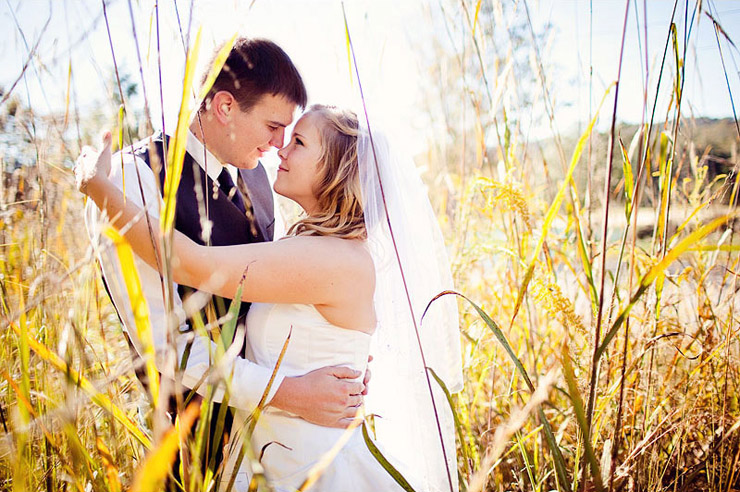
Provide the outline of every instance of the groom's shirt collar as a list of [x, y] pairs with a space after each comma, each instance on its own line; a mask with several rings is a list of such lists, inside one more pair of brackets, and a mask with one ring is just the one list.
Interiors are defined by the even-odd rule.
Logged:
[[218, 177], [225, 167], [231, 176], [232, 180], [236, 184], [238, 171], [234, 166], [222, 164], [203, 144], [191, 131], [187, 131], [186, 150], [190, 155], [207, 174], [218, 187]]

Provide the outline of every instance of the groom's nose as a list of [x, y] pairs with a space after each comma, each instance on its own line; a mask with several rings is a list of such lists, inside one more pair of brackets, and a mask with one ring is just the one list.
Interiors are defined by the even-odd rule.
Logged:
[[284, 139], [285, 127], [280, 127], [272, 132], [272, 137], [269, 143], [272, 146], [279, 149], [283, 147]]

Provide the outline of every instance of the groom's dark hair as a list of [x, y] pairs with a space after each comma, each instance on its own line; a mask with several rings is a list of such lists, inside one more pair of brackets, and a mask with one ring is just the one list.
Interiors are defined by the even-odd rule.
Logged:
[[[301, 108], [305, 108], [307, 101], [306, 88], [297, 69], [287, 54], [274, 42], [264, 39], [254, 39], [239, 37], [235, 42], [222, 68], [200, 108], [205, 109], [214, 95], [220, 91], [228, 91], [233, 95], [242, 111], [248, 111], [265, 95], [281, 95]], [[207, 71], [200, 83], [204, 83], [208, 74]]]

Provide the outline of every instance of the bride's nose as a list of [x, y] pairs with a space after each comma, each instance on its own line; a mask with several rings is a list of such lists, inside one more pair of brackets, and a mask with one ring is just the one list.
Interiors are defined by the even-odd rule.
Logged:
[[279, 149], [277, 153], [280, 158], [284, 160], [287, 159], [288, 151], [287, 152], [288, 147], [287, 144], [286, 146], [280, 149]]

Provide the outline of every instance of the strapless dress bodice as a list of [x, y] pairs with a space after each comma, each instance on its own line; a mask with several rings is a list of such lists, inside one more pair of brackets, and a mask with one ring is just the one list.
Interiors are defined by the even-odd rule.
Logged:
[[297, 304], [279, 304], [253, 303], [249, 311], [247, 320], [248, 332], [247, 340], [249, 357], [260, 365], [266, 367], [274, 368], [289, 333], [291, 338], [280, 366], [280, 372], [286, 376], [299, 376], [318, 368], [337, 365], [350, 367], [364, 372], [370, 347], [371, 335], [363, 332], [339, 327], [328, 322], [313, 305]]
[[[289, 334], [290, 339], [278, 370], [287, 377], [298, 376], [326, 366], [346, 366], [365, 373], [372, 335], [332, 325], [313, 305], [253, 303], [247, 316], [247, 352], [250, 359], [264, 367], [274, 368]], [[346, 437], [344, 429], [318, 426], [290, 413], [268, 406], [261, 415], [254, 429], [250, 442], [253, 454], [261, 464], [272, 487], [277, 491], [294, 491], [302, 484], [310, 471], [338, 440]], [[397, 484], [370, 453], [359, 429], [355, 429], [328, 468], [324, 471], [312, 490], [327, 492], [362, 491], [392, 491], [401, 490]], [[235, 452], [228, 459], [222, 480], [228, 482], [232, 474], [236, 473], [234, 491], [248, 490], [251, 475], [247, 458], [237, 468]], [[237, 412], [234, 423], [242, 422], [241, 428], [235, 427], [233, 450], [238, 448], [244, 437], [248, 414]]]

